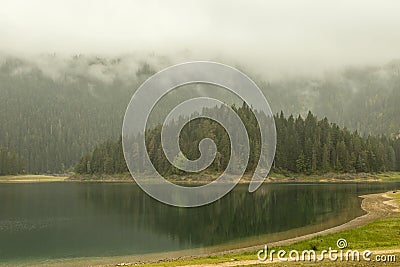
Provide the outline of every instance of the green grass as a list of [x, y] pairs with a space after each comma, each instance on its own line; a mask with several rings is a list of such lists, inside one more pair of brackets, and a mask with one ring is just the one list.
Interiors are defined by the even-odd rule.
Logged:
[[388, 173], [383, 173], [378, 175], [378, 176], [382, 181], [387, 182], [399, 182], [400, 180], [400, 173], [398, 172], [386, 172]]
[[392, 193], [387, 193], [388, 196], [395, 199], [396, 201], [397, 199], [399, 206], [400, 204], [400, 191], [395, 192], [397, 193], [394, 193], [390, 192]]
[[381, 219], [361, 227], [323, 236], [318, 236], [308, 240], [302, 241], [293, 245], [275, 248], [276, 249], [284, 249], [309, 250], [316, 246], [316, 251], [320, 251], [324, 249], [328, 249], [329, 247], [336, 248], [336, 241], [340, 238], [346, 239], [348, 244], [348, 249], [368, 249], [372, 250], [387, 249], [399, 248], [400, 240], [400, 218], [398, 215], [397, 217]]

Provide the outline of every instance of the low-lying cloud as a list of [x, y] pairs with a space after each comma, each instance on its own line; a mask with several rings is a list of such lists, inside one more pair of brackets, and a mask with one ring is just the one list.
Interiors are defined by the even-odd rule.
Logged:
[[[267, 76], [274, 76], [278, 74], [312, 74], [346, 65], [381, 64], [400, 57], [400, 35], [398, 30], [400, 26], [400, 2], [393, 0], [383, 2], [378, 0], [326, 1], [297, 0], [269, 1], [231, 1], [227, 0], [183, 1], [176, 0], [164, 1], [112, 1], [46, 0], [10, 1], [6, 0], [1, 2], [0, 17], [0, 52], [19, 56], [56, 53], [65, 55], [82, 54], [117, 56], [132, 53], [146, 55], [150, 53], [169, 56], [171, 63], [193, 60], [214, 60], [243, 65]], [[88, 72], [107, 81], [110, 75], [100, 66], [93, 66]]]

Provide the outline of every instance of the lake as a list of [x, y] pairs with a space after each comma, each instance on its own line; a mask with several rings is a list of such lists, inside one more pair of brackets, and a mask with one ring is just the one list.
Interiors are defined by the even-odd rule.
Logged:
[[176, 208], [158, 202], [148, 196], [136, 185], [129, 183], [97, 183], [53, 182], [55, 183], [0, 184], [0, 263], [34, 262], [52, 259], [83, 257], [101, 257], [155, 253], [192, 249], [203, 249], [203, 251], [216, 251], [248, 245], [254, 245], [313, 232], [344, 223], [365, 213], [360, 209], [361, 199], [357, 196], [399, 188], [399, 184], [391, 183], [347, 184], [265, 184], [253, 193], [247, 193], [247, 185], [241, 184], [219, 201], [199, 208]]

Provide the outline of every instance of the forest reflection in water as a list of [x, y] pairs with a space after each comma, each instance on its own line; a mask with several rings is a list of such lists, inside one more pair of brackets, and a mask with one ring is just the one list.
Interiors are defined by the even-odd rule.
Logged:
[[22, 184], [0, 184], [0, 261], [38, 259], [131, 255], [201, 248], [218, 250], [256, 244], [300, 235], [341, 224], [363, 214], [359, 195], [389, 190], [399, 185], [394, 183], [358, 184], [265, 184], [254, 193], [247, 192], [247, 185], [241, 184], [223, 198], [211, 204], [197, 208], [176, 208], [161, 203], [151, 198], [135, 185], [126, 183], [62, 183]]

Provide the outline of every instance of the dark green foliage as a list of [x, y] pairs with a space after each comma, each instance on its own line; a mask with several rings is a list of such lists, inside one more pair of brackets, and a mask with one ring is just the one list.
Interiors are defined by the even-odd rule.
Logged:
[[123, 173], [128, 171], [125, 162], [122, 149], [121, 142], [121, 138], [116, 142], [110, 141], [97, 145], [93, 152], [89, 154], [84, 155], [76, 165], [75, 170], [77, 173], [86, 174], [104, 174]]
[[12, 153], [0, 148], [0, 175], [18, 174], [24, 172], [24, 166], [23, 162], [16, 154]]
[[392, 140], [385, 137], [369, 136], [363, 137], [359, 135], [357, 131], [352, 132], [345, 128], [341, 129], [335, 124], [330, 124], [326, 118], [319, 121], [313, 114], [309, 113], [307, 117], [304, 121], [300, 116], [295, 121], [291, 115], [287, 120], [282, 114], [275, 117], [277, 128], [277, 156], [275, 159], [275, 170], [289, 170], [293, 172], [310, 174], [315, 173], [323, 173], [331, 171], [342, 172], [378, 172], [399, 170], [399, 166], [398, 162], [400, 158], [399, 139]]
[[[292, 116], [286, 118], [283, 113], [275, 116], [277, 132], [277, 142], [276, 155], [273, 167], [275, 172], [287, 173], [289, 172], [310, 174], [331, 172], [378, 172], [400, 170], [400, 139], [391, 140], [385, 137], [368, 136], [364, 137], [360, 136], [357, 131], [351, 133], [347, 128], [341, 129], [335, 124], [331, 123], [325, 118], [319, 121], [310, 111], [304, 120], [300, 115], [296, 119]], [[214, 161], [208, 169], [217, 172], [223, 171], [227, 166], [230, 155], [230, 141], [226, 132], [219, 124], [207, 119], [195, 119], [185, 125], [180, 136], [180, 146], [184, 155], [189, 159], [195, 160], [199, 157], [198, 145], [201, 140], [207, 137], [213, 139], [217, 145], [218, 153]], [[98, 146], [91, 154], [84, 156], [76, 166], [76, 172], [84, 174], [97, 174], [126, 172], [120, 138], [118, 142], [108, 141]], [[158, 171], [162, 174], [183, 174], [185, 173], [173, 167], [167, 160], [162, 150], [161, 143], [161, 126], [157, 126], [146, 133], [146, 145], [151, 160]], [[247, 105], [237, 108], [233, 107], [244, 123], [248, 133], [251, 147], [249, 161], [246, 172], [253, 172], [259, 159], [260, 136], [257, 122], [251, 109]], [[138, 161], [134, 167], [140, 170], [141, 165]], [[142, 156], [144, 151], [134, 151]], [[182, 160], [178, 157], [176, 161]]]

